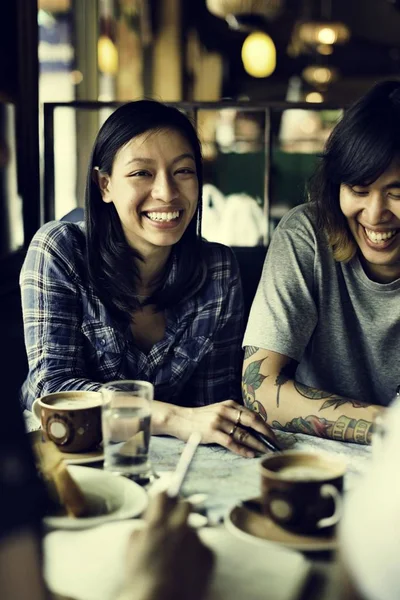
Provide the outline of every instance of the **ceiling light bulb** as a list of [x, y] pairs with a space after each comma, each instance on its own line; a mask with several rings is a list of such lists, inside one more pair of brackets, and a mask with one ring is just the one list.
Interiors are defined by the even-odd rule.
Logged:
[[310, 103], [321, 103], [325, 100], [324, 99], [321, 93], [314, 91], [316, 92], [311, 92], [307, 94], [305, 100]]
[[302, 42], [314, 46], [319, 43], [326, 44], [344, 44], [350, 39], [350, 31], [347, 25], [341, 22], [330, 22], [310, 21], [306, 21], [299, 24], [296, 30], [296, 34]]
[[241, 54], [244, 67], [247, 73], [256, 78], [261, 78], [270, 76], [274, 71], [276, 67], [276, 49], [273, 41], [270, 36], [263, 32], [252, 32], [244, 41]]
[[115, 75], [118, 70], [118, 52], [116, 47], [112, 40], [106, 35], [101, 35], [98, 40], [98, 67], [101, 72], [105, 74]]
[[332, 77], [330, 69], [325, 67], [319, 67], [314, 70], [314, 80], [319, 83], [328, 83]]
[[330, 45], [334, 44], [337, 40], [337, 33], [330, 27], [324, 27], [319, 30], [319, 31], [317, 35], [318, 42], [322, 44], [330, 44]]
[[309, 65], [303, 70], [302, 75], [303, 79], [309, 83], [313, 86], [319, 86], [317, 85], [325, 86], [332, 83], [337, 80], [339, 76], [339, 72], [335, 67], [315, 65]]

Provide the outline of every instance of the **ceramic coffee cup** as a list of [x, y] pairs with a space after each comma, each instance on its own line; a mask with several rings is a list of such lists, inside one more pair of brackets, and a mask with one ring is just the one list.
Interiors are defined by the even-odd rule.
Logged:
[[67, 391], [49, 394], [35, 400], [32, 406], [32, 411], [41, 424], [43, 430], [48, 438], [55, 443], [62, 452], [75, 453], [93, 450], [102, 441], [101, 416], [101, 396], [100, 392], [80, 391]]
[[261, 461], [261, 499], [263, 512], [276, 523], [284, 528], [297, 533], [306, 534], [315, 534], [324, 529], [335, 526], [339, 521], [341, 514], [343, 483], [346, 465], [343, 461], [324, 453], [318, 453], [291, 451], [285, 451], [278, 454], [265, 456]]

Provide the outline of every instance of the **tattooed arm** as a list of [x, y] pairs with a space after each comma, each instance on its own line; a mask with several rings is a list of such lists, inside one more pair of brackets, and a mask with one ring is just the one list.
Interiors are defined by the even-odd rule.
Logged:
[[274, 428], [295, 433], [304, 433], [321, 437], [364, 444], [371, 443], [372, 426], [375, 418], [384, 408], [379, 406], [366, 404], [304, 385], [294, 379], [297, 362], [279, 353], [246, 345], [242, 379], [242, 389], [244, 404], [259, 414]]

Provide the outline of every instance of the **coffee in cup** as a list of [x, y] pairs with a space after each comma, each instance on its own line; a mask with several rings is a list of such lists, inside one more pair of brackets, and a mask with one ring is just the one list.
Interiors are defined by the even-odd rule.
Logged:
[[315, 453], [294, 451], [284, 451], [278, 454], [268, 455], [261, 460], [261, 478], [262, 504], [263, 512], [276, 523], [286, 529], [303, 534], [314, 534], [337, 524], [341, 515], [341, 497], [343, 489], [343, 482], [346, 466], [343, 461], [322, 452]]
[[47, 438], [55, 443], [61, 452], [72, 453], [85, 452], [95, 449], [102, 440], [101, 417], [101, 396], [100, 392], [84, 391], [66, 391], [49, 394], [35, 400], [32, 406], [32, 411], [41, 424]]

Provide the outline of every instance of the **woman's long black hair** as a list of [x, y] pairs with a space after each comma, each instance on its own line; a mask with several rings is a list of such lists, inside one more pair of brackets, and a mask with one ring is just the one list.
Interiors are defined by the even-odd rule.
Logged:
[[[136, 293], [139, 272], [136, 263], [143, 258], [128, 243], [123, 232], [119, 217], [113, 203], [105, 203], [102, 198], [95, 170], [111, 175], [114, 160], [118, 151], [132, 139], [144, 133], [168, 129], [177, 131], [188, 141], [194, 153], [199, 189], [199, 196], [196, 211], [181, 239], [175, 246], [167, 262], [164, 273], [149, 301], [160, 310], [174, 305], [196, 293], [205, 280], [206, 272], [201, 234], [202, 177], [202, 159], [200, 142], [194, 127], [188, 118], [176, 108], [151, 100], [140, 100], [125, 104], [112, 113], [102, 126], [95, 141], [88, 169], [85, 199], [85, 212], [87, 243], [87, 262], [91, 284], [102, 301], [112, 312], [129, 314], [140, 306]], [[172, 285], [164, 286], [172, 264], [173, 256], [177, 258], [177, 275]]]
[[357, 246], [347, 224], [346, 219], [341, 210], [339, 200], [340, 185], [369, 185], [382, 175], [396, 157], [400, 157], [400, 81], [386, 81], [376, 85], [344, 113], [343, 117], [335, 127], [327, 141], [320, 163], [310, 183], [310, 200], [316, 203], [320, 228], [325, 230], [336, 260], [341, 261], [348, 261], [354, 256]]

